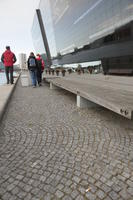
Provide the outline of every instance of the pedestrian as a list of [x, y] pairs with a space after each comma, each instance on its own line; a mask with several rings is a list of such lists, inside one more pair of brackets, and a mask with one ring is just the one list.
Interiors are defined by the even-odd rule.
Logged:
[[44, 70], [44, 63], [43, 59], [42, 59], [40, 54], [37, 54], [36, 58], [38, 66], [37, 73], [37, 81], [39, 86], [41, 86], [42, 82], [42, 74]]
[[34, 88], [35, 88], [37, 84], [37, 72], [38, 66], [37, 61], [33, 52], [31, 52], [27, 62], [28, 66], [28, 70], [29, 70], [32, 82], [33, 89]]
[[[13, 67], [13, 65], [16, 61], [17, 60], [15, 55], [12, 51], [11, 53], [10, 46], [6, 46], [6, 51], [2, 54], [1, 59], [1, 60], [3, 63], [5, 67], [5, 71], [7, 82], [8, 85], [10, 81], [11, 85], [12, 84], [14, 83], [13, 76], [13, 70], [14, 72]], [[10, 77], [9, 79], [9, 75], [10, 73]]]

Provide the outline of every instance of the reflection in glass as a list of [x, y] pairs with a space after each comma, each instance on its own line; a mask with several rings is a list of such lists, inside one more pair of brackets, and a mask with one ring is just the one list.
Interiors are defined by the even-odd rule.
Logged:
[[[57, 53], [65, 54], [72, 51], [76, 48], [82, 47], [87, 44], [91, 43], [96, 40], [109, 34], [113, 33], [115, 29], [133, 20], [133, 0], [82, 0], [84, 1], [78, 0], [41, 0], [39, 7], [40, 8], [44, 24], [49, 45], [50, 50], [52, 57], [57, 55]], [[36, 22], [32, 29], [35, 48], [42, 49], [41, 40], [41, 36]], [[36, 19], [33, 20], [36, 21]]]

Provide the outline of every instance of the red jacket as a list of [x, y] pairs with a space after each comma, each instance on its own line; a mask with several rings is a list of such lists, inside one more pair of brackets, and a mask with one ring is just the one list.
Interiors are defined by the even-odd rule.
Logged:
[[[38, 62], [39, 60], [41, 63], [41, 69], [43, 72], [45, 65], [45, 64], [42, 58], [40, 57], [42, 56], [37, 56], [36, 58]], [[39, 65], [39, 61], [38, 63], [38, 65]], [[39, 66], [38, 66], [38, 67], [39, 67]]]
[[9, 50], [7, 50], [2, 54], [2, 58], [1, 59], [4, 64], [5, 67], [9, 66], [7, 67], [12, 67], [15, 62], [16, 62], [16, 58], [14, 53]]

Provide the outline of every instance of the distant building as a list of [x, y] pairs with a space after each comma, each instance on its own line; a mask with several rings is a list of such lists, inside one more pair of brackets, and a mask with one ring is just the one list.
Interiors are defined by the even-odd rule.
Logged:
[[27, 63], [26, 54], [22, 53], [20, 54], [19, 55], [19, 61], [20, 69], [22, 70], [23, 68], [23, 70], [27, 69]]
[[20, 71], [21, 69], [20, 70], [20, 66], [21, 65], [18, 64], [14, 65], [14, 71]]

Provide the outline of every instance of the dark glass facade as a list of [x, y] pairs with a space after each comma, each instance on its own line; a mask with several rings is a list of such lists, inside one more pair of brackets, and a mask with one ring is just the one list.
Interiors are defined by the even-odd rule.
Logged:
[[54, 32], [55, 32], [55, 36], [57, 52], [66, 53], [73, 50], [76, 47], [81, 47], [87, 44], [91, 43], [99, 38], [100, 38], [113, 32], [116, 28], [121, 26], [132, 20], [133, 20], [133, 1], [131, 0], [75, 0], [50, 0], [51, 6], [52, 15]]
[[[84, 47], [91, 44], [87, 49], [96, 48], [100, 46], [99, 44], [104, 45], [108, 44], [109, 41], [114, 42], [115, 40], [113, 34], [116, 30], [132, 21], [133, 19], [133, 0], [41, 0], [39, 6], [41, 12], [46, 33], [50, 51], [53, 58], [59, 53], [62, 55], [66, 55], [63, 59], [60, 59], [59, 63], [66, 63], [83, 62], [96, 60], [104, 58], [96, 55], [98, 54], [95, 51], [94, 56], [88, 53], [88, 61], [87, 58], [87, 52], [83, 53], [84, 52], [78, 53], [78, 56], [74, 55], [66, 56], [69, 54], [76, 51], [78, 49], [85, 49]], [[39, 27], [34, 25], [36, 18], [34, 20], [32, 32], [33, 39], [36, 49], [42, 50], [42, 44], [40, 44], [41, 40], [41, 36], [38, 30]], [[101, 37], [103, 39], [100, 41]], [[95, 42], [99, 40], [96, 44]], [[120, 36], [118, 33], [118, 37]]]

